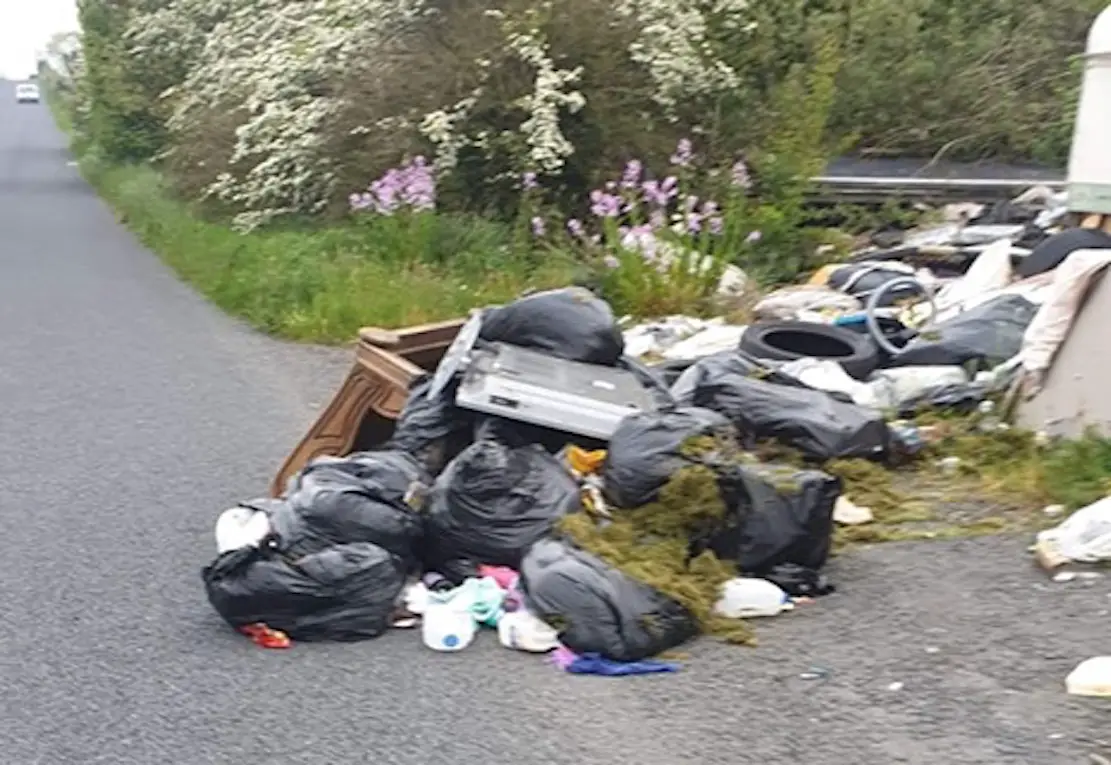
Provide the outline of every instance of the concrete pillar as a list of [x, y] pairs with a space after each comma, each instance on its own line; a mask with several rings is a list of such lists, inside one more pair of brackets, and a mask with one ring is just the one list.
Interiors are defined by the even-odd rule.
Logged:
[[1111, 5], [1097, 17], [1090, 30], [1084, 55], [1084, 73], [1068, 168], [1068, 205], [1071, 212], [1085, 214], [1111, 215]]

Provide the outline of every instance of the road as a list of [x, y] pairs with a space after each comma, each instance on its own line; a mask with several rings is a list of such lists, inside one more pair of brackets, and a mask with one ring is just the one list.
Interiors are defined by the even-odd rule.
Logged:
[[[700, 641], [679, 675], [621, 679], [564, 676], [538, 658], [503, 650], [491, 634], [458, 655], [428, 653], [413, 633], [401, 631], [358, 645], [298, 645], [286, 653], [260, 650], [222, 625], [204, 598], [198, 571], [214, 555], [212, 524], [221, 508], [263, 491], [272, 472], [344, 371], [344, 353], [282, 344], [252, 333], [204, 302], [131, 238], [81, 179], [44, 107], [18, 106], [0, 84], [0, 515], [6, 527], [0, 537], [0, 762], [9, 765], [295, 764], [500, 765], [682, 765], [688, 763], [819, 763], [823, 765], [1017, 763], [1074, 765], [1107, 748], [1111, 702], [1069, 698], [1062, 679], [1079, 660], [1111, 650], [1111, 579], [1053, 585], [1029, 567], [1021, 539], [997, 539], [880, 547], [833, 561], [829, 571], [842, 590], [819, 603], [759, 625], [761, 648], [743, 650]], [[802, 679], [812, 667], [823, 667], [824, 680]]]

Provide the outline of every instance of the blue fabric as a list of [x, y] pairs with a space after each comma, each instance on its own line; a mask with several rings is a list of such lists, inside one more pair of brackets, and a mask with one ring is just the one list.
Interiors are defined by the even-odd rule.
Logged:
[[651, 659], [634, 662], [619, 662], [603, 658], [597, 654], [590, 653], [578, 656], [565, 667], [565, 671], [576, 674], [588, 674], [608, 676], [621, 676], [678, 672], [681, 666], [674, 663]]

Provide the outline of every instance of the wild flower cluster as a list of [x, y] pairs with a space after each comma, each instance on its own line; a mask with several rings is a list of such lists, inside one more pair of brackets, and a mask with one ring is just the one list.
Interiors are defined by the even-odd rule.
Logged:
[[[725, 234], [727, 215], [736, 208], [751, 184], [746, 164], [739, 159], [730, 170], [728, 192], [731, 204], [725, 207], [710, 196], [700, 197], [689, 190], [697, 159], [690, 139], [683, 138], [670, 158], [669, 173], [660, 179], [649, 175], [642, 160], [634, 159], [627, 163], [621, 176], [590, 192], [590, 213], [594, 219], [587, 223], [573, 218], [566, 223], [568, 232], [574, 239], [612, 246], [603, 259], [608, 268], [618, 268], [622, 261], [611, 249], [615, 243], [623, 250], [637, 253], [644, 261], [665, 270], [673, 263], [677, 247], [693, 247], [701, 251], [716, 249], [714, 239]], [[759, 233], [750, 231], [745, 234], [750, 243], [759, 238]], [[602, 232], [590, 236], [590, 229]]]
[[389, 169], [383, 176], [371, 183], [367, 191], [353, 194], [349, 198], [350, 209], [355, 212], [369, 211], [382, 215], [391, 215], [401, 212], [419, 213], [436, 210], [436, 183], [433, 171], [423, 156], [417, 156], [398, 167]]

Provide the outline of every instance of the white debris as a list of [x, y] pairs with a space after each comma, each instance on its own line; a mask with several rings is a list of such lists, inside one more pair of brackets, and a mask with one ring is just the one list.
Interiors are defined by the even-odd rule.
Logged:
[[844, 496], [840, 496], [836, 501], [833, 513], [833, 520], [837, 523], [844, 525], [860, 525], [869, 523], [874, 520], [874, 513], [870, 508], [857, 505]]
[[1089, 659], [1078, 665], [1066, 678], [1066, 687], [1069, 695], [1090, 696], [1111, 697], [1111, 656], [1102, 656]]

